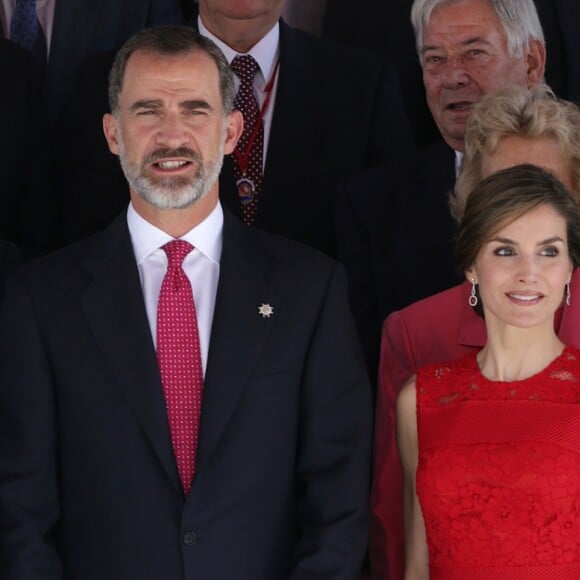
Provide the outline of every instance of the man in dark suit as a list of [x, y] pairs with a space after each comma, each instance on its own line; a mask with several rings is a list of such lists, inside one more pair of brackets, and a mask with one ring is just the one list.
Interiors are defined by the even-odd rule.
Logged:
[[[257, 74], [261, 88], [255, 90], [260, 106], [265, 102], [264, 86], [273, 78], [272, 97], [264, 112], [263, 181], [253, 225], [298, 240], [332, 255], [335, 251], [335, 237], [333, 216], [337, 182], [341, 179], [396, 154], [410, 138], [394, 70], [382, 66], [379, 59], [363, 51], [324, 41], [287, 25], [279, 18], [284, 5], [283, 0], [267, 0], [256, 3], [241, 3], [230, 0], [202, 0], [192, 25], [216, 40], [230, 61], [238, 54], [253, 54], [259, 43], [270, 68]], [[118, 169], [106, 152], [87, 153], [76, 148], [64, 155], [64, 222], [65, 239], [69, 240], [95, 230], [108, 222], [124, 201], [125, 191], [118, 189]], [[115, 199], [105, 200], [99, 208], [84, 200], [96, 197], [79, 193], [76, 182], [87, 169], [100, 185], [105, 178], [116, 182]], [[227, 155], [220, 181], [221, 201], [236, 215], [242, 218], [242, 208], [234, 175], [234, 157]], [[80, 99], [86, 124], [86, 111], [95, 100], [94, 82], [87, 82]], [[78, 131], [78, 124], [72, 124], [72, 131]], [[70, 140], [72, 146], [78, 137]]]
[[[200, 0], [198, 24], [203, 33], [216, 40], [230, 62], [238, 54], [256, 54], [268, 36], [279, 32], [279, 41], [273, 38], [270, 46], [271, 70], [262, 71], [264, 84], [274, 77], [271, 109], [265, 111], [264, 121], [265, 144], [263, 182], [253, 225], [300, 241], [331, 254], [335, 252], [333, 213], [338, 180], [393, 156], [406, 142], [407, 126], [393, 69], [382, 68], [378, 60], [368, 53], [321, 40], [300, 30], [289, 27], [280, 19], [285, 0], [265, 0], [241, 12], [237, 2], [230, 0]], [[234, 175], [235, 156], [228, 156], [221, 177], [221, 200], [233, 212], [242, 218], [242, 208]], [[262, 107], [263, 101], [256, 80], [254, 90]], [[276, 75], [275, 66], [279, 57], [279, 68]]]
[[[369, 49], [396, 65], [404, 101], [416, 140], [421, 146], [438, 139], [438, 132], [426, 103], [420, 64], [417, 55], [410, 15], [413, 0], [356, 0], [333, 0], [327, 3], [322, 32], [323, 36], [341, 42]], [[535, 0], [536, 5], [549, 51], [546, 62], [545, 79], [560, 98], [580, 102], [580, 35], [577, 30], [580, 19], [580, 3], [576, 0]]]
[[[499, 0], [512, 5], [505, 13], [515, 12], [520, 28], [517, 47], [508, 47], [506, 29], [490, 0], [452, 0], [437, 3], [428, 21], [420, 26], [415, 22], [417, 34], [421, 41], [419, 54], [423, 69], [423, 80], [430, 109], [441, 136], [438, 140], [418, 147], [402, 162], [391, 162], [358, 175], [347, 182], [339, 199], [337, 211], [337, 231], [338, 257], [347, 265], [352, 306], [364, 345], [371, 376], [376, 377], [381, 327], [384, 318], [392, 311], [454, 285], [461, 280], [451, 261], [451, 242], [456, 229], [447, 205], [448, 193], [452, 190], [462, 153], [465, 124], [471, 108], [482, 96], [508, 84], [530, 85], [542, 80], [545, 66], [545, 49], [541, 27], [532, 0]], [[425, 7], [434, 4], [421, 0], [414, 3], [420, 17]], [[532, 15], [531, 22], [524, 17]]]
[[[105, 231], [18, 270], [10, 280], [0, 322], [0, 573], [1, 579], [138, 580], [177, 579], [237, 580], [316, 579], [357, 580], [366, 546], [370, 431], [370, 391], [347, 305], [345, 277], [337, 263], [302, 245], [246, 227], [220, 208], [217, 177], [224, 152], [231, 152], [242, 130], [241, 114], [233, 109], [233, 78], [226, 61], [214, 44], [182, 27], [142, 30], [118, 54], [111, 78], [111, 114], [103, 122], [110, 150], [119, 155], [130, 185], [130, 208]], [[188, 248], [182, 263], [172, 263], [170, 248]], [[185, 403], [203, 374], [203, 394], [198, 389], [191, 405]], [[174, 309], [169, 302], [176, 293], [185, 301]], [[179, 328], [194, 315], [198, 318], [182, 333]], [[168, 333], [177, 342], [166, 350]], [[192, 381], [181, 378], [192, 371]]]

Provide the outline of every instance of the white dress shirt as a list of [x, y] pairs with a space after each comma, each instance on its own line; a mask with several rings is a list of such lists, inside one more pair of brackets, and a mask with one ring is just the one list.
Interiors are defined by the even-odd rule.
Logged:
[[[277, 23], [248, 53], [258, 62], [259, 70], [256, 74], [254, 84], [255, 93], [259, 107], [262, 107], [267, 95], [265, 89], [272, 77], [276, 72], [276, 66], [279, 60], [279, 24]], [[279, 66], [273, 83], [269, 105], [263, 117], [264, 136], [263, 171], [265, 167], [267, 151], [279, 76]], [[198, 15], [198, 29], [201, 35], [211, 39], [223, 52], [227, 60], [231, 64], [235, 57], [240, 55], [208, 30]], [[239, 88], [240, 79], [234, 74], [236, 94]]]
[[[52, 32], [54, 17], [54, 12], [56, 0], [36, 0], [36, 12], [38, 20], [44, 31], [47, 43], [47, 55], [50, 50]], [[2, 0], [0, 5], [1, 17], [5, 38], [10, 38], [10, 25], [15, 5], [15, 0]]]
[[[192, 286], [197, 318], [202, 360], [203, 372], [205, 377], [218, 282], [222, 247], [223, 223], [223, 211], [219, 202], [211, 214], [197, 226], [180, 238], [194, 245], [194, 250], [184, 259], [183, 268]], [[167, 268], [167, 256], [161, 246], [175, 239], [142, 218], [130, 203], [127, 214], [127, 222], [139, 273], [151, 335], [156, 347], [157, 307], [160, 290]]]

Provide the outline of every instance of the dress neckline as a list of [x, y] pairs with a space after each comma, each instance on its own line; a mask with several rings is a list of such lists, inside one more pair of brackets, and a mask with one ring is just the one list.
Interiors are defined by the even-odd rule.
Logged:
[[542, 369], [536, 373], [529, 376], [523, 379], [518, 379], [511, 381], [492, 380], [487, 378], [482, 372], [477, 361], [477, 356], [482, 349], [470, 353], [468, 361], [469, 362], [470, 370], [476, 373], [482, 381], [488, 384], [503, 384], [516, 385], [530, 381], [536, 380], [546, 374], [550, 373], [558, 366], [565, 356], [569, 355], [573, 350], [577, 350], [571, 345], [565, 345], [561, 353], [551, 361]]

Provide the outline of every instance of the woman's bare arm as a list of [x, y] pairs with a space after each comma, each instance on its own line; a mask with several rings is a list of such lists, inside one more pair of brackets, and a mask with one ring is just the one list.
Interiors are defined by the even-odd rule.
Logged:
[[418, 446], [415, 377], [412, 377], [404, 386], [397, 399], [396, 416], [397, 440], [399, 455], [403, 471], [403, 487], [405, 542], [405, 580], [425, 580], [429, 579], [428, 564], [428, 552], [424, 522], [418, 498], [416, 492], [416, 473], [418, 462]]

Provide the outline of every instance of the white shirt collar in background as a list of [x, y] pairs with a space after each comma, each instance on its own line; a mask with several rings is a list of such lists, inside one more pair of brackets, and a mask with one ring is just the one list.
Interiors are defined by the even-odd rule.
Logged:
[[[250, 54], [256, 61], [260, 68], [262, 86], [257, 86], [261, 91], [270, 79], [274, 71], [279, 55], [279, 23], [277, 22], [271, 30], [245, 54]], [[200, 17], [198, 15], [198, 28], [201, 35], [210, 39], [221, 49], [230, 64], [239, 53], [234, 50], [210, 32], [204, 25]]]

